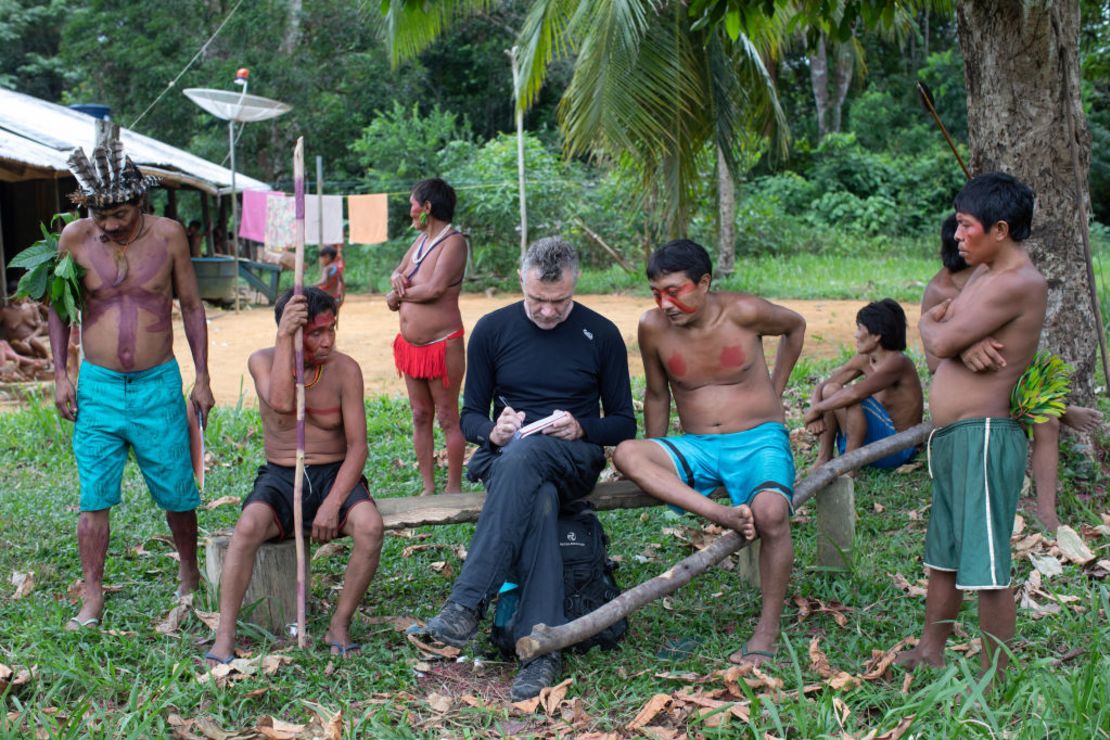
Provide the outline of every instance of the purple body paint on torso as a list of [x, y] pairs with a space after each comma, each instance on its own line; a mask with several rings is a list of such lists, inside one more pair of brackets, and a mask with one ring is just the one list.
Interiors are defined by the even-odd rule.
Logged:
[[117, 286], [111, 286], [117, 276], [117, 264], [109, 246], [97, 244], [86, 251], [93, 269], [102, 282], [98, 287], [88, 289], [83, 319], [86, 327], [93, 325], [111, 309], [119, 307], [117, 357], [125, 370], [132, 370], [135, 365], [140, 308], [154, 315], [157, 320], [146, 327], [146, 332], [157, 333], [171, 331], [172, 300], [170, 292], [147, 289], [142, 286], [158, 275], [165, 267], [168, 257], [164, 251], [156, 250], [134, 258], [139, 263], [132, 266], [123, 282]]

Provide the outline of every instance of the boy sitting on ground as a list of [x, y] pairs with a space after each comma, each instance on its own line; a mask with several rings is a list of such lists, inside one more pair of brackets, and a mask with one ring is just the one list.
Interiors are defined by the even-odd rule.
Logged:
[[[1009, 660], [1004, 646], [1013, 638], [1016, 616], [1011, 580], [1010, 537], [1023, 480], [1027, 450], [1026, 432], [1010, 415], [1010, 393], [1036, 351], [1046, 312], [1047, 283], [1020, 244], [1030, 233], [1034, 202], [1033, 190], [1005, 173], [993, 173], [973, 178], [956, 197], [959, 251], [974, 270], [960, 294], [937, 305], [922, 316], [919, 327], [925, 349], [940, 360], [931, 388], [930, 409], [936, 428], [929, 440], [929, 467], [933, 488], [924, 560], [929, 572], [925, 626], [918, 646], [899, 654], [897, 662], [911, 668], [921, 664], [943, 666], [945, 645], [963, 601], [961, 591], [973, 590], [979, 593], [979, 620], [983, 649], [982, 665], [985, 671], [995, 660], [1001, 672]], [[961, 353], [990, 336], [996, 339], [1005, 364], [989, 373], [973, 372], [961, 360]]]
[[343, 534], [354, 540], [344, 581], [325, 639], [334, 654], [345, 656], [360, 647], [349, 638], [350, 621], [378, 566], [383, 537], [382, 520], [371, 497], [362, 470], [368, 455], [363, 383], [360, 367], [351, 357], [334, 350], [336, 302], [324, 292], [311, 286], [300, 297], [287, 290], [274, 307], [278, 325], [275, 347], [258, 350], [250, 357], [248, 366], [257, 387], [267, 463], [259, 469], [252, 493], [247, 497], [227, 551], [220, 583], [220, 620], [214, 644], [205, 657], [211, 666], [233, 660], [237, 617], [251, 579], [256, 551], [264, 542], [294, 536], [293, 495], [297, 447], [294, 366], [294, 337], [298, 329], [303, 329], [305, 393], [305, 467], [302, 504], [303, 522], [318, 543], [325, 543]]
[[[893, 435], [920, 423], [923, 415], [923, 393], [915, 365], [904, 353], [906, 346], [906, 317], [897, 301], [887, 298], [864, 306], [856, 315], [857, 330], [855, 334], [857, 355], [816, 386], [809, 409], [804, 418], [807, 430], [820, 438], [817, 466], [832, 460], [834, 443], [841, 454]], [[915, 446], [877, 460], [869, 465], [882, 469], [894, 469], [910, 461], [918, 450]]]
[[[1090, 435], [1096, 431], [1103, 416], [1097, 409], [1073, 405], [1069, 405], [1059, 419], [1052, 417], [1033, 426], [1033, 450], [1031, 454], [1031, 468], [1036, 496], [1036, 516], [1047, 529], [1054, 533], [1060, 526], [1056, 505], [1058, 478], [1060, 428], [1064, 425], [1081, 434]], [[941, 258], [943, 266], [927, 285], [921, 304], [922, 315], [944, 300], [957, 297], [973, 271], [959, 253], [955, 233], [957, 226], [955, 215], [946, 219], [941, 230]], [[997, 352], [1003, 347], [992, 337], [988, 337], [961, 354], [961, 361], [974, 372], [992, 372], [1005, 365], [1005, 359]], [[931, 373], [935, 372], [940, 360], [926, 351], [926, 359]]]

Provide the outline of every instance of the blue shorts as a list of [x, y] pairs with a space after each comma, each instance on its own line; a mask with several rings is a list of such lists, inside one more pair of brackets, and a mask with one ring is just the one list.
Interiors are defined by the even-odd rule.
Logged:
[[[883, 405], [872, 396], [869, 396], [860, 403], [867, 422], [867, 429], [864, 445], [881, 440], [894, 435], [897, 431], [888, 413]], [[873, 467], [881, 469], [893, 469], [901, 466], [911, 461], [918, 451], [918, 447], [914, 446], [894, 453], [870, 463], [866, 467]], [[844, 454], [846, 447], [846, 437], [843, 433], [838, 431], [836, 442], [839, 453]]]
[[136, 459], [155, 503], [164, 510], [178, 512], [193, 510], [201, 503], [191, 463], [186, 411], [179, 368], [175, 358], [163, 364], [140, 372], [119, 372], [85, 362], [81, 366], [77, 391], [77, 417], [73, 439], [73, 447], [80, 479], [80, 511], [98, 511], [120, 503], [122, 475], [129, 448], [134, 450]]
[[768, 422], [748, 430], [727, 434], [691, 434], [674, 437], [650, 439], [666, 450], [680, 479], [702, 495], [708, 495], [722, 484], [728, 492], [733, 505], [749, 504], [759, 491], [773, 490], [784, 496], [793, 514], [792, 498], [795, 475], [795, 469], [786, 426], [777, 422]]

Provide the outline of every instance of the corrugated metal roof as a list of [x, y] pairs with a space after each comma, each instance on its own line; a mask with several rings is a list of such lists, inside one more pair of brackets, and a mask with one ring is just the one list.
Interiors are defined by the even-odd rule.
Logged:
[[[79, 146], [90, 152], [95, 140], [95, 119], [86, 114], [24, 94], [0, 89], [0, 180], [21, 180], [70, 175], [66, 162], [71, 150]], [[230, 189], [232, 171], [183, 150], [121, 127], [120, 136], [126, 152], [145, 174], [157, 175], [166, 180], [198, 188], [211, 193], [226, 192]], [[267, 183], [236, 173], [236, 190], [271, 190]]]

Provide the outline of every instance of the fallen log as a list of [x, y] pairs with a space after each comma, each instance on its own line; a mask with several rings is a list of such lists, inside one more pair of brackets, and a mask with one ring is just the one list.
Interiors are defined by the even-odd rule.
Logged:
[[[594, 635], [650, 602], [673, 592], [733, 553], [750, 544], [734, 530], [720, 536], [705, 548], [679, 562], [660, 575], [625, 591], [621, 595], [592, 612], [568, 623], [554, 627], [537, 624], [531, 634], [517, 640], [516, 651], [520, 660], [526, 660], [574, 645]], [[931, 423], [926, 422], [892, 436], [840, 456], [823, 465], [802, 481], [795, 489], [793, 500], [796, 508], [844, 474], [893, 453], [924, 442], [933, 428]]]

